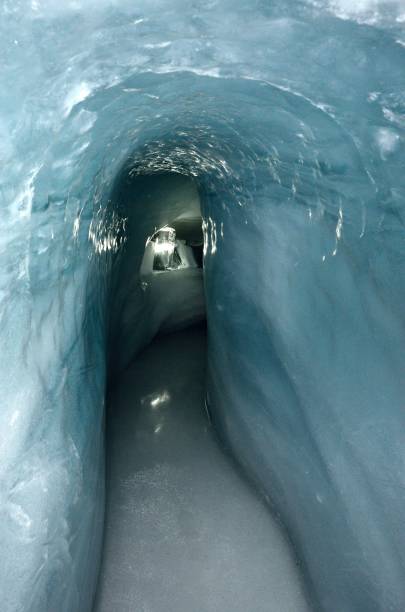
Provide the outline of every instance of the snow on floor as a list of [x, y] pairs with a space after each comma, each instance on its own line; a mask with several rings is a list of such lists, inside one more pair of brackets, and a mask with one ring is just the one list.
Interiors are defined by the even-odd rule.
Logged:
[[297, 569], [279, 527], [258, 495], [239, 473], [234, 463], [221, 449], [208, 423], [204, 408], [205, 331], [199, 327], [178, 333], [159, 337], [142, 353], [128, 370], [111, 398], [107, 423], [107, 502], [104, 553], [95, 612], [303, 612], [308, 610]]

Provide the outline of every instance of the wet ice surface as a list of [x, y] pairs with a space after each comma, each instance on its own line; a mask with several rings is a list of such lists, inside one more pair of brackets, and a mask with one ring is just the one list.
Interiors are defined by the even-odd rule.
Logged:
[[218, 445], [204, 411], [205, 333], [200, 327], [160, 337], [142, 353], [127, 371], [111, 399], [107, 429], [107, 507], [104, 556], [95, 612], [168, 612], [248, 611], [255, 612], [303, 612], [307, 610], [297, 569], [279, 527], [264, 504]]

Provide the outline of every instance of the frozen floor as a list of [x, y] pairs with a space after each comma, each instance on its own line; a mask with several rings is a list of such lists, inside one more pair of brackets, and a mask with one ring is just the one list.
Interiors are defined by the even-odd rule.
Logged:
[[307, 609], [296, 568], [278, 526], [259, 497], [239, 473], [233, 462], [222, 451], [208, 424], [204, 408], [205, 331], [201, 328], [192, 328], [183, 332], [159, 337], [137, 359], [126, 373], [111, 399], [107, 427], [107, 505], [104, 553], [95, 612], [303, 612]]

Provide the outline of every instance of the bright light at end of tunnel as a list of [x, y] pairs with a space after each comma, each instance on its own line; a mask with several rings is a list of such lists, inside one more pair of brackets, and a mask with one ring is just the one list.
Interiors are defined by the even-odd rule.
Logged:
[[175, 245], [174, 243], [167, 241], [163, 241], [165, 242], [158, 242], [154, 243], [154, 252], [157, 254], [167, 253], [169, 255], [173, 253]]

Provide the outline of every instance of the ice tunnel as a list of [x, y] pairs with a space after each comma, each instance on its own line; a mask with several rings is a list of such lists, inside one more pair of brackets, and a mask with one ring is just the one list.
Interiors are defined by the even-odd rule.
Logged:
[[405, 232], [405, 6], [401, 0], [273, 0], [151, 0], [2, 0], [0, 7], [0, 391], [0, 608], [2, 612], [288, 612], [403, 612], [405, 608]]

